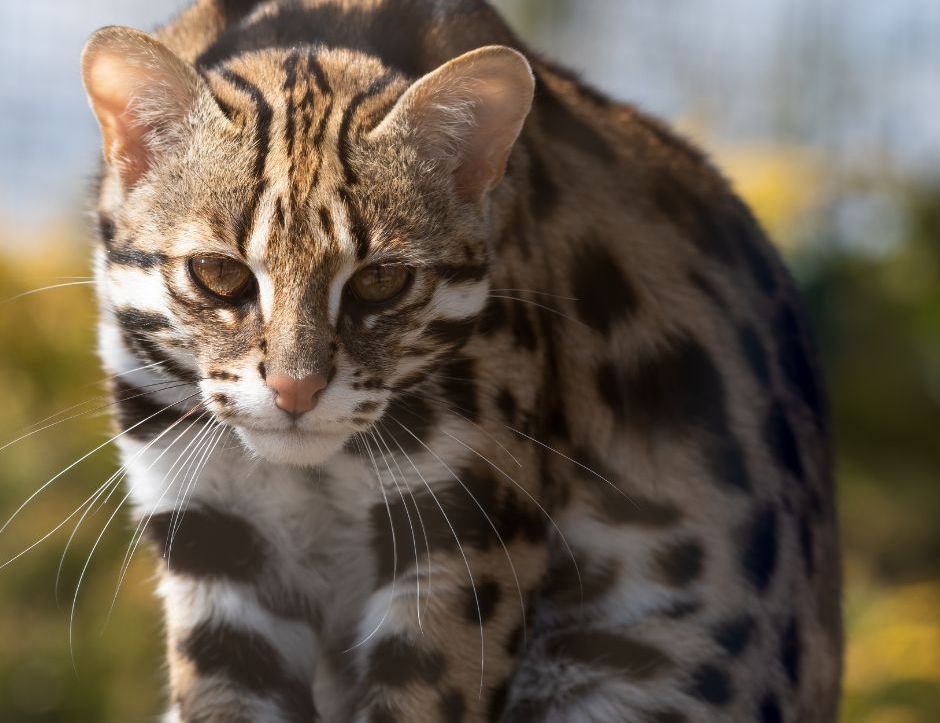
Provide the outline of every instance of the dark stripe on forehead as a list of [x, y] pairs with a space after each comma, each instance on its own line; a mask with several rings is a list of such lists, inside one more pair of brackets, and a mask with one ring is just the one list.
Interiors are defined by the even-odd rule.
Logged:
[[325, 95], [332, 94], [332, 89], [327, 79], [323, 68], [315, 54], [312, 51], [307, 54], [307, 61], [308, 71], [315, 79], [317, 86], [321, 93]]
[[370, 250], [371, 245], [369, 229], [367, 227], [356, 203], [352, 198], [347, 189], [340, 189], [340, 195], [346, 209], [349, 223], [349, 230], [355, 244], [357, 258], [360, 262], [366, 258]]
[[241, 76], [233, 71], [227, 69], [222, 71], [222, 76], [234, 87], [250, 97], [256, 109], [255, 135], [256, 153], [254, 172], [256, 187], [248, 206], [239, 225], [238, 246], [240, 253], [244, 255], [252, 228], [257, 207], [267, 186], [264, 173], [269, 147], [269, 137], [273, 114], [272, 108], [258, 88]]
[[365, 101], [377, 95], [391, 83], [393, 76], [385, 75], [373, 81], [368, 88], [356, 94], [344, 112], [338, 135], [338, 152], [341, 164], [343, 168], [345, 180], [348, 185], [354, 185], [359, 181], [351, 165], [350, 158], [351, 146], [350, 137], [352, 130], [352, 124], [356, 114]]

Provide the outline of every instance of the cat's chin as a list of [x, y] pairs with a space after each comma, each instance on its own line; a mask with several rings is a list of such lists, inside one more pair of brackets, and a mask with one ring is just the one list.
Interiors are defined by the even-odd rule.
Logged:
[[342, 449], [348, 435], [319, 432], [313, 433], [296, 430], [278, 430], [272, 431], [242, 428], [237, 428], [238, 434], [244, 444], [253, 452], [266, 461], [277, 464], [301, 467], [309, 467], [322, 464]]

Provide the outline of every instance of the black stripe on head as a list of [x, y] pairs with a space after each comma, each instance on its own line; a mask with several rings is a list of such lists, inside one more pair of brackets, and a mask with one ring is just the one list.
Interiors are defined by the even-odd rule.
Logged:
[[210, 508], [190, 508], [177, 515], [173, 510], [152, 516], [147, 525], [147, 536], [159, 547], [161, 556], [173, 573], [195, 577], [226, 578], [241, 582], [249, 582], [257, 578], [263, 570], [267, 555], [266, 544], [256, 529], [243, 518]]
[[184, 403], [168, 406], [156, 401], [144, 390], [120, 380], [113, 383], [113, 393], [116, 409], [116, 421], [121, 431], [126, 433], [127, 437], [135, 439], [151, 439], [161, 434], [168, 429], [182, 420], [186, 413]]
[[116, 311], [116, 319], [121, 329], [123, 340], [129, 351], [145, 364], [157, 365], [157, 371], [183, 381], [196, 383], [200, 380], [197, 373], [181, 365], [166, 353], [150, 335], [171, 329], [169, 320], [161, 315], [129, 309]]
[[109, 265], [125, 266], [138, 268], [148, 270], [166, 263], [167, 257], [165, 254], [157, 252], [146, 252], [126, 245], [119, 248], [109, 244], [107, 254], [107, 261]]
[[115, 236], [115, 225], [112, 218], [108, 215], [102, 212], [99, 216], [99, 222], [98, 224], [100, 237], [106, 248], [110, 249], [113, 244]]
[[322, 66], [319, 61], [314, 52], [310, 51], [307, 56], [307, 64], [308, 72], [312, 75], [316, 82], [318, 88], [321, 93], [325, 95], [333, 94], [333, 92]]
[[371, 247], [371, 243], [369, 230], [362, 217], [358, 206], [346, 188], [340, 189], [340, 195], [346, 209], [350, 229], [350, 233], [355, 243], [357, 260], [362, 261], [367, 257]]
[[116, 319], [120, 326], [126, 331], [133, 333], [154, 333], [170, 329], [170, 323], [167, 318], [159, 314], [141, 311], [133, 309], [121, 309], [116, 312]]
[[230, 683], [237, 689], [246, 690], [260, 697], [275, 697], [284, 707], [289, 720], [298, 722], [318, 719], [309, 684], [291, 677], [285, 669], [277, 652], [260, 634], [237, 629], [220, 622], [216, 623], [205, 621], [196, 626], [179, 644], [179, 652], [192, 662], [201, 677], [217, 676]]
[[378, 94], [391, 83], [393, 76], [386, 75], [374, 80], [367, 89], [361, 91], [355, 95], [345, 110], [341, 122], [338, 134], [338, 149], [339, 157], [344, 173], [345, 182], [351, 186], [358, 182], [358, 178], [350, 163], [352, 123], [357, 112], [364, 102]]
[[487, 264], [459, 264], [437, 263], [430, 267], [433, 272], [439, 276], [445, 281], [451, 283], [460, 283], [479, 282], [486, 278], [489, 268]]
[[222, 75], [232, 86], [250, 97], [256, 109], [255, 138], [256, 155], [254, 167], [256, 186], [250, 202], [243, 215], [237, 242], [240, 253], [244, 255], [256, 210], [267, 184], [264, 174], [269, 147], [269, 136], [273, 115], [273, 111], [260, 89], [238, 74], [230, 70], [223, 70]]

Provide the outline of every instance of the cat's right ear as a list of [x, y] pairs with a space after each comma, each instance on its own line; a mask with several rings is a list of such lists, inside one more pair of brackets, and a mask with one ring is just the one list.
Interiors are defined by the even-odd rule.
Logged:
[[97, 30], [86, 43], [81, 60], [82, 77], [89, 100], [101, 130], [105, 160], [118, 173], [125, 188], [133, 187], [150, 167], [156, 154], [179, 138], [204, 83], [193, 68], [175, 55], [157, 40], [143, 32], [129, 28], [113, 26]]

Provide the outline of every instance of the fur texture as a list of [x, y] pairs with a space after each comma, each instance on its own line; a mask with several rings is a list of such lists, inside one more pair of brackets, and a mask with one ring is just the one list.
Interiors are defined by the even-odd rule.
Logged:
[[[158, 551], [166, 613], [172, 721], [643, 723], [740, 721], [830, 723], [836, 719], [841, 649], [838, 548], [824, 394], [793, 285], [750, 214], [701, 154], [649, 117], [610, 101], [525, 48], [481, 0], [200, 0], [151, 38], [125, 29], [100, 30], [85, 53], [86, 83], [106, 140], [96, 261], [101, 307], [101, 357], [115, 381], [121, 447], [138, 520]], [[186, 270], [189, 258], [207, 253], [237, 259], [254, 273], [255, 294], [235, 305], [205, 295]], [[414, 279], [394, 304], [366, 309], [350, 298], [348, 280], [377, 262], [408, 265]], [[316, 371], [330, 380], [314, 411], [295, 419], [277, 408], [264, 377], [273, 371], [300, 376]], [[109, 67], [146, 52], [145, 71], [128, 90], [126, 72]], [[113, 81], [127, 103], [114, 111]]]

